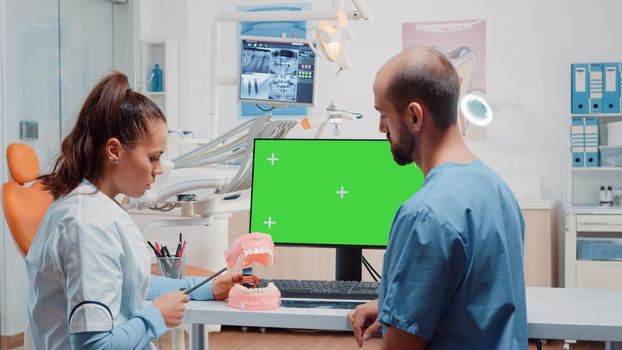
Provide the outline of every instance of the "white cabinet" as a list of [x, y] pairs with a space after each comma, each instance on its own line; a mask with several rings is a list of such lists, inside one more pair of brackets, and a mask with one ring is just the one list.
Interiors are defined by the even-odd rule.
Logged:
[[[622, 167], [606, 167], [602, 166], [584, 167], [576, 167], [571, 164], [576, 157], [572, 157], [567, 164], [565, 203], [565, 235], [564, 248], [565, 252], [564, 265], [565, 287], [588, 288], [622, 288], [622, 261], [617, 261], [617, 248], [614, 242], [618, 240], [622, 241], [622, 209], [619, 198], [614, 198], [614, 207], [599, 207], [601, 186], [611, 186], [615, 189], [622, 189]], [[622, 120], [622, 114], [573, 114], [571, 118], [586, 118], [598, 121], [598, 135], [594, 136], [592, 132], [585, 131], [585, 138], [577, 137], [577, 132], [581, 133], [581, 129], [571, 128], [571, 139], [575, 138], [575, 144], [571, 144], [568, 153], [573, 156], [573, 151], [580, 151], [582, 146], [591, 147], [598, 141], [598, 146], [605, 146], [609, 144], [609, 139], [607, 133], [608, 123]], [[597, 253], [585, 254], [587, 248]], [[601, 152], [599, 163], [603, 165]]]
[[580, 259], [578, 248], [581, 240], [605, 239], [609, 241], [622, 239], [622, 208], [609, 208], [601, 209], [593, 207], [573, 207], [566, 210], [565, 251], [565, 287], [588, 288], [622, 288], [622, 260], [592, 260]]

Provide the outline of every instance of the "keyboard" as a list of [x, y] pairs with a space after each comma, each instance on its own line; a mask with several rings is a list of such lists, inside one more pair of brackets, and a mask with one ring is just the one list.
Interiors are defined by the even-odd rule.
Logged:
[[283, 298], [303, 298], [326, 299], [372, 300], [378, 298], [379, 286], [379, 282], [367, 281], [344, 281], [322, 280], [299, 280], [277, 279], [264, 279], [259, 282], [259, 287], [264, 287], [271, 282], [279, 289]]

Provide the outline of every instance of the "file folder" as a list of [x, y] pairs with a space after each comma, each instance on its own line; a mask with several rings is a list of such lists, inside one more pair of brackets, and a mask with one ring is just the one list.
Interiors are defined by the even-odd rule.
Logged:
[[589, 107], [588, 64], [571, 64], [571, 103], [572, 105], [571, 112], [578, 114], [585, 114], [589, 113]]
[[593, 63], [589, 65], [589, 92], [590, 108], [589, 113], [602, 113], [603, 87], [603, 65], [599, 63]]
[[599, 160], [599, 145], [600, 141], [599, 124], [599, 119], [596, 117], [589, 117], [584, 119], [585, 126], [584, 129], [585, 153], [585, 167], [598, 167], [600, 163]]
[[620, 113], [620, 63], [605, 63], [603, 66], [603, 113]]
[[585, 167], [585, 153], [584, 118], [576, 117], [572, 118], [571, 133], [571, 137], [572, 163], [574, 167]]

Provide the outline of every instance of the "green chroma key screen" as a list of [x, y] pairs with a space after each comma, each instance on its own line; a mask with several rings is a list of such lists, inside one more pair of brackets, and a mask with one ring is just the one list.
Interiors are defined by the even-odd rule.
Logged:
[[385, 140], [256, 139], [254, 149], [250, 231], [269, 233], [276, 244], [378, 247], [386, 246], [391, 225], [397, 209], [420, 188], [423, 182], [423, 174], [416, 165], [400, 166], [394, 162], [389, 142]]

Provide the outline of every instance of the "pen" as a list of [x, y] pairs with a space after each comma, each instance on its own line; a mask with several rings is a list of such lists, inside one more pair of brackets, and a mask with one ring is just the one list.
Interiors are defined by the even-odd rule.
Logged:
[[170, 253], [167, 247], [168, 246], [162, 246], [161, 251], [162, 251], [162, 255], [164, 255], [164, 252], [168, 258], [169, 256], [170, 258]]
[[181, 255], [179, 256], [183, 256], [185, 251], [187, 241], [185, 240], [184, 239], [181, 250]]
[[177, 257], [183, 256], [181, 255], [182, 241], [182, 234], [180, 231], [179, 236], [179, 240], [175, 254], [176, 258]]
[[150, 241], [147, 241], [148, 244], [152, 249], [156, 255], [157, 256], [159, 257], [160, 255], [158, 251], [153, 245]]
[[181, 288], [180, 291], [184, 291], [184, 295], [185, 293], [187, 295], [203, 285], [213, 279], [227, 270], [227, 267], [225, 267], [220, 270], [204, 280], [203, 281], [187, 290], [184, 290], [184, 288]]

